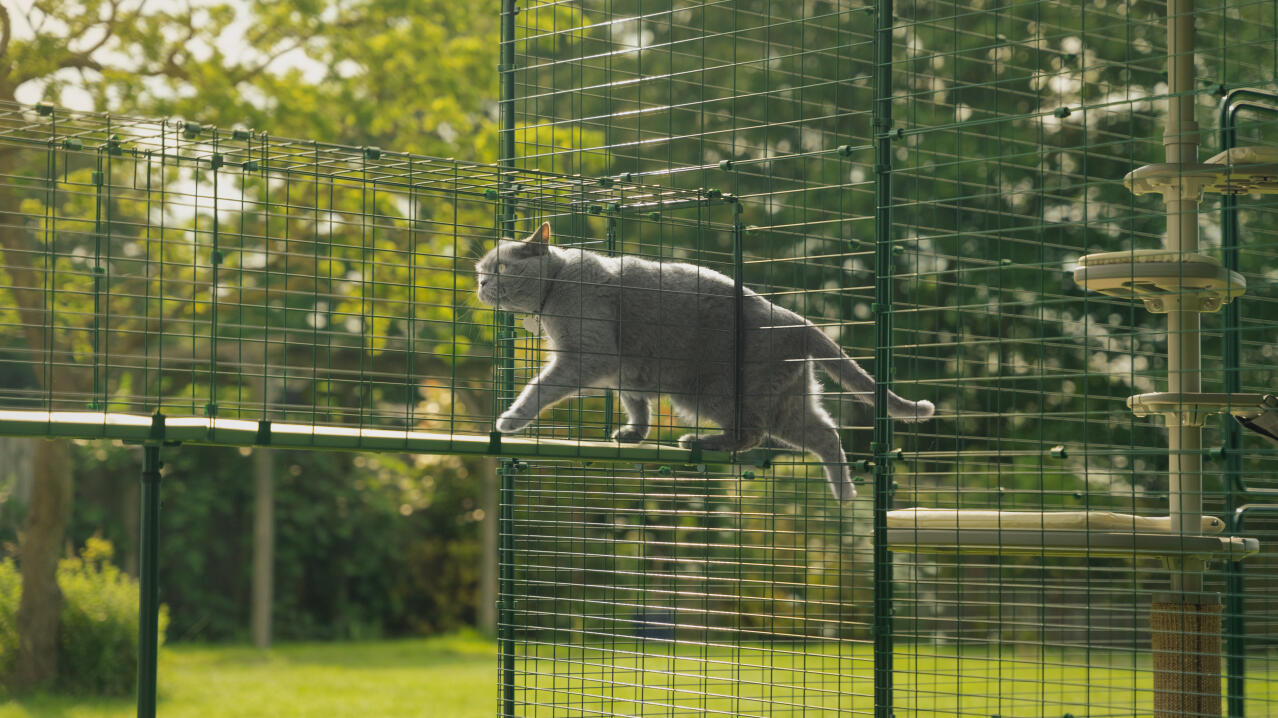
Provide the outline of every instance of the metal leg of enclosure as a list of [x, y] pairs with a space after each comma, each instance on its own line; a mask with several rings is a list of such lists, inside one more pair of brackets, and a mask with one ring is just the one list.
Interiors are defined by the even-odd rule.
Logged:
[[156, 711], [156, 688], [157, 678], [159, 601], [158, 596], [158, 545], [161, 467], [158, 445], [146, 444], [144, 448], [144, 460], [141, 478], [141, 537], [139, 579], [140, 578], [137, 718], [154, 718]]
[[498, 470], [500, 483], [498, 528], [499, 532], [498, 637], [499, 642], [501, 694], [500, 717], [505, 718], [514, 718], [515, 692], [515, 667], [513, 611], [513, 511], [512, 498], [515, 461], [502, 461]]
[[892, 507], [892, 482], [891, 463], [888, 458], [892, 440], [892, 420], [888, 414], [888, 392], [891, 376], [892, 342], [892, 173], [893, 146], [889, 134], [892, 124], [892, 74], [894, 6], [892, 0], [877, 0], [875, 7], [876, 24], [874, 38], [874, 92], [872, 129], [875, 155], [875, 350], [875, 371], [878, 377], [875, 387], [873, 433], [871, 449], [874, 459], [873, 561], [874, 718], [893, 718], [894, 668], [892, 559], [887, 542], [887, 513]]

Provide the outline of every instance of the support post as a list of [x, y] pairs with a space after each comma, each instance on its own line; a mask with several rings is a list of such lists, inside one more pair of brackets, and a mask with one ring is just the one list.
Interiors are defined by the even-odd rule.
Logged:
[[1151, 634], [1154, 674], [1154, 718], [1196, 718], [1219, 717], [1221, 713], [1220, 677], [1221, 671], [1221, 604], [1215, 596], [1190, 596], [1181, 592], [1155, 598], [1151, 611]]
[[[503, 718], [515, 718], [515, 670], [513, 608], [513, 500], [514, 460], [502, 461], [498, 473], [499, 483], [497, 621], [500, 682], [500, 696], [499, 715]], [[500, 79], [501, 83], [499, 161], [502, 169], [514, 169], [516, 157], [515, 128], [516, 93], [515, 76], [516, 0], [502, 0], [501, 11]], [[513, 316], [505, 312], [497, 312], [497, 362], [499, 375], [497, 409], [503, 411], [514, 398], [514, 373]], [[507, 179], [504, 175], [499, 182], [499, 224], [503, 236], [514, 236], [515, 223], [514, 204]]]
[[139, 609], [138, 682], [137, 711], [138, 718], [154, 718], [156, 711], [159, 600], [158, 595], [158, 560], [161, 463], [159, 459], [159, 445], [145, 444], [141, 478], [141, 527], [139, 585], [140, 598]]
[[[1197, 161], [1198, 128], [1194, 118], [1194, 0], [1168, 0], [1168, 22], [1169, 112], [1163, 141], [1167, 163], [1178, 164], [1193, 163]], [[1169, 510], [1173, 532], [1185, 535], [1201, 535], [1202, 485], [1201, 426], [1169, 426]], [[1201, 354], [1199, 334], [1199, 312], [1179, 300], [1168, 316], [1168, 357], [1169, 393], [1197, 393], [1201, 391]], [[1198, 249], [1198, 189], [1187, 184], [1165, 195], [1167, 210], [1166, 247], [1182, 253], [1195, 253]], [[1182, 566], [1171, 575], [1171, 590], [1198, 593], [1202, 587], [1202, 574], [1191, 566]]]
[[892, 477], [889, 456], [892, 440], [892, 421], [888, 413], [888, 394], [892, 365], [892, 178], [891, 172], [893, 149], [890, 134], [892, 127], [892, 40], [894, 9], [892, 0], [875, 0], [875, 17], [872, 122], [875, 170], [875, 372], [874, 411], [872, 449], [874, 464], [873, 554], [874, 718], [893, 718], [893, 682], [894, 656], [892, 610], [892, 560], [887, 537], [887, 513], [892, 507]]
[[[1220, 679], [1221, 608], [1218, 599], [1202, 596], [1204, 563], [1192, 556], [1169, 558], [1170, 595], [1154, 598], [1151, 614], [1155, 718], [1182, 718], [1220, 715], [1221, 702]], [[1194, 0], [1167, 0], [1168, 110], [1163, 143], [1167, 163], [1182, 166], [1196, 162], [1199, 140], [1194, 111], [1195, 98], [1194, 59]], [[1173, 532], [1183, 537], [1202, 534], [1202, 427], [1184, 425], [1192, 422], [1177, 419], [1169, 423], [1169, 513]], [[1168, 391], [1172, 393], [1201, 393], [1200, 313], [1197, 306], [1179, 295], [1168, 315]], [[1198, 249], [1198, 188], [1183, 181], [1164, 194], [1167, 214], [1166, 248], [1183, 253], [1195, 253]]]
[[515, 718], [515, 658], [513, 613], [514, 615], [513, 594], [514, 570], [513, 557], [514, 546], [513, 525], [513, 506], [511, 500], [513, 492], [513, 479], [517, 469], [515, 460], [503, 460], [498, 471], [500, 483], [499, 534], [498, 626], [501, 700], [499, 709], [501, 718]]

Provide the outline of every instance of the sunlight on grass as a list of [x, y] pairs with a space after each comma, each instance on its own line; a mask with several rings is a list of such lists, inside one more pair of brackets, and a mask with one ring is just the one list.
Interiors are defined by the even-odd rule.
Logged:
[[[174, 646], [161, 653], [159, 714], [165, 718], [224, 717], [492, 718], [497, 712], [498, 669], [495, 644], [470, 633], [432, 639], [352, 643], [287, 644], [264, 653], [242, 646]], [[518, 714], [542, 717], [591, 713], [651, 716], [721, 714], [833, 716], [872, 712], [872, 647], [860, 643], [820, 647], [783, 644], [679, 648], [670, 654], [670, 644], [618, 642], [602, 646], [561, 646], [519, 659], [516, 696]], [[897, 651], [895, 682], [897, 718], [963, 715], [1148, 715], [1152, 674], [1145, 654], [1116, 651], [1003, 650], [900, 645]], [[0, 705], [0, 718], [125, 718], [137, 714], [132, 700], [83, 700], [54, 696], [41, 696]], [[1274, 705], [1274, 656], [1256, 656], [1247, 682], [1249, 715], [1266, 715]]]
[[[356, 643], [287, 644], [264, 653], [248, 647], [175, 646], [162, 650], [159, 674], [159, 714], [166, 718], [201, 717], [273, 717], [286, 718], [352, 716], [371, 718], [446, 716], [453, 718], [491, 718], [496, 712], [496, 671], [495, 644], [471, 634], [431, 639]], [[103, 701], [39, 695], [27, 700], [0, 704], [0, 718], [123, 718], [137, 715], [132, 699]]]

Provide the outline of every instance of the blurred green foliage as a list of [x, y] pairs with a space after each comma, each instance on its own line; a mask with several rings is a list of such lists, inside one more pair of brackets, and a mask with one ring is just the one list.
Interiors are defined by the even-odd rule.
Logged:
[[[79, 554], [60, 561], [57, 574], [58, 584], [64, 598], [60, 620], [58, 673], [54, 688], [60, 692], [89, 695], [130, 696], [137, 684], [138, 626], [138, 588], [136, 580], [124, 574], [112, 562], [115, 550], [111, 542], [100, 538], [89, 537]], [[0, 564], [0, 690], [13, 666], [17, 647], [16, 615], [21, 589], [17, 567], [12, 559], [4, 559]], [[162, 604], [160, 615], [161, 637], [168, 622], [169, 610]]]
[[[480, 566], [479, 532], [481, 525], [479, 465], [454, 457], [276, 451], [275, 456], [275, 567], [274, 634], [280, 639], [338, 639], [429, 634], [474, 624]], [[170, 640], [213, 641], [247, 639], [252, 567], [253, 475], [249, 452], [215, 447], [186, 446], [165, 451], [160, 555], [161, 599], [171, 607]], [[78, 491], [71, 539], [102, 532], [120, 547], [121, 556], [137, 552], [136, 527], [128, 506], [136, 500], [137, 449], [100, 443], [77, 446]]]

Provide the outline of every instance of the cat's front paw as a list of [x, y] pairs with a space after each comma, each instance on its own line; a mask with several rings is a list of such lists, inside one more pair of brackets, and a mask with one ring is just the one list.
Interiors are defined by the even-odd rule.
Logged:
[[643, 441], [646, 437], [646, 432], [642, 432], [635, 428], [630, 426], [625, 426], [612, 433], [613, 440], [620, 443], [638, 443]]
[[519, 431], [527, 426], [531, 423], [531, 419], [522, 417], [510, 412], [501, 415], [495, 423], [495, 427], [498, 432], [505, 434], [514, 433]]
[[682, 436], [678, 440], [678, 445], [682, 448], [689, 450], [692, 450], [702, 448], [702, 437], [696, 434], [687, 434]]

